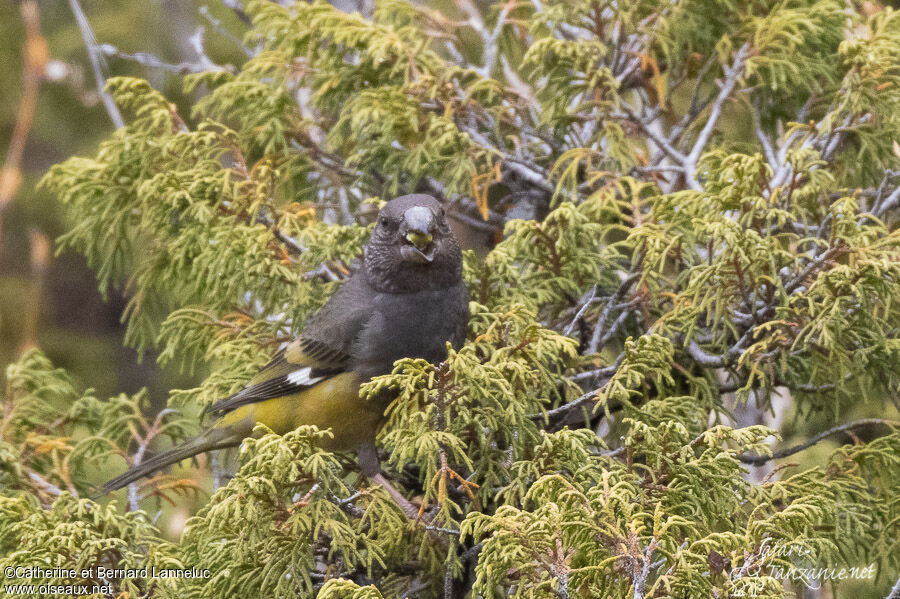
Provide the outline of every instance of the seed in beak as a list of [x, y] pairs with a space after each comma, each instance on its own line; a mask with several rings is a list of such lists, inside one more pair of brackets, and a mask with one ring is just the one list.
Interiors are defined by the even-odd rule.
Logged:
[[434, 237], [429, 233], [423, 233], [415, 231], [411, 231], [406, 235], [406, 239], [422, 252], [432, 241]]

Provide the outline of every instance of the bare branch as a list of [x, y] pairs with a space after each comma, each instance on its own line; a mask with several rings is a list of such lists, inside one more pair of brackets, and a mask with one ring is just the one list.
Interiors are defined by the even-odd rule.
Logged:
[[695, 340], [690, 341], [685, 347], [688, 354], [699, 364], [704, 367], [711, 368], [720, 368], [728, 365], [734, 362], [742, 353], [747, 344], [753, 337], [756, 325], [749, 327], [737, 341], [721, 355], [710, 354], [703, 350]]
[[648, 579], [652, 563], [651, 558], [656, 548], [657, 540], [655, 536], [645, 549], [643, 556], [641, 571], [635, 577], [633, 581], [633, 592], [632, 599], [643, 599], [645, 595], [647, 578]]
[[581, 307], [563, 332], [563, 335], [567, 336], [571, 334], [577, 323], [589, 307], [593, 302], [596, 295], [597, 285], [595, 284], [590, 291], [587, 298], [583, 300]]
[[271, 230], [273, 235], [286, 246], [288, 251], [295, 255], [299, 255], [307, 251], [307, 248], [293, 238], [283, 233], [272, 220], [272, 219], [261, 213], [257, 217], [257, 222], [264, 225]]
[[716, 98], [712, 103], [710, 113], [691, 150], [683, 162], [688, 182], [694, 189], [701, 188], [696, 179], [696, 170], [697, 164], [718, 122], [724, 103], [731, 95], [744, 72], [751, 45], [747, 41], [737, 52], [732, 66], [724, 67], [725, 79]]
[[621, 364], [624, 358], [624, 354], [620, 354], [613, 363], [613, 364], [607, 367], [581, 372], [571, 376], [568, 380], [578, 383], [590, 380], [594, 380], [602, 378], [607, 378], [613, 375]]
[[241, 39], [233, 34], [224, 27], [221, 21], [213, 16], [206, 5], [199, 6], [198, 12], [210, 23], [215, 32], [230, 40], [248, 57], [253, 57], [256, 53], [244, 45]]
[[197, 55], [199, 64], [203, 71], [224, 71], [225, 69], [213, 61], [207, 56], [204, 45], [205, 37], [205, 27], [201, 26], [196, 29], [194, 34], [189, 38], [189, 42]]
[[616, 359], [612, 365], [601, 369], [583, 372], [568, 378], [568, 380], [576, 382], [591, 379], [603, 378], [607, 379], [603, 384], [590, 391], [583, 394], [574, 400], [543, 413], [529, 415], [528, 418], [532, 420], [548, 419], [571, 412], [597, 396], [608, 382], [608, 379], [613, 376], [621, 365], [625, 356], [622, 352]]
[[243, 3], [239, 0], [222, 0], [223, 5], [228, 8], [244, 23], [248, 25], [252, 25], [252, 20], [246, 12]]
[[774, 170], [777, 167], [778, 163], [771, 141], [763, 130], [761, 125], [759, 111], [757, 107], [753, 105], [751, 112], [753, 119], [755, 133], [757, 138], [763, 147], [765, 157]]
[[[651, 123], [655, 118], [647, 120], [638, 116], [630, 107], [623, 105], [623, 110], [628, 119], [637, 124], [651, 139], [655, 144], [671, 158], [680, 164], [683, 165], [688, 158], [676, 149], [664, 138], [651, 128]], [[623, 118], [623, 115], [616, 113], [609, 115], [615, 118]]]
[[770, 456], [750, 455], [743, 454], [737, 457], [741, 462], [754, 465], [761, 465], [773, 460], [790, 456], [800, 452], [812, 446], [826, 438], [834, 434], [862, 426], [873, 425], [883, 425], [896, 428], [900, 426], [900, 422], [883, 419], [869, 418], [855, 421], [829, 429], [796, 446], [774, 453]]
[[842, 245], [832, 246], [814, 259], [793, 279], [785, 285], [785, 291], [790, 294], [797, 290], [807, 278], [815, 271], [828, 263], [833, 258], [840, 254], [848, 251], [848, 248]]
[[124, 127], [124, 121], [112, 97], [106, 90], [106, 80], [102, 71], [103, 61], [102, 54], [89, 22], [77, 0], [68, 0], [86, 46], [93, 73], [95, 78], [98, 93], [111, 120], [117, 129]]
[[620, 306], [619, 302], [634, 282], [640, 275], [636, 273], [626, 278], [620, 285], [616, 292], [610, 297], [606, 306], [598, 319], [591, 339], [586, 350], [588, 354], [596, 353], [607, 342], [615, 332], [624, 322], [624, 318], [629, 313], [627, 310], [623, 312], [608, 331], [605, 329], [606, 323], [612, 312], [618, 308], [624, 308], [630, 305]]
[[900, 203], [900, 185], [896, 186], [892, 193], [885, 196], [885, 190], [889, 182], [900, 176], [900, 171], [887, 170], [884, 175], [876, 193], [872, 208], [872, 214], [877, 217], [881, 218]]
[[579, 407], [596, 396], [601, 391], [602, 387], [583, 394], [573, 401], [543, 413], [528, 415], [531, 420], [548, 419], [567, 413]]
[[62, 490], [45, 479], [35, 472], [30, 470], [28, 473], [30, 479], [45, 491], [55, 496], [62, 494]]
[[895, 583], [886, 599], [900, 599], [900, 578], [898, 578], [896, 583]]
[[653, 165], [651, 166], [637, 166], [632, 168], [635, 172], [642, 173], [669, 172], [679, 173], [680, 174], [685, 172], [685, 167], [678, 165]]
[[549, 177], [547, 173], [535, 165], [526, 162], [522, 160], [518, 159], [499, 149], [492, 143], [481, 133], [473, 128], [463, 123], [457, 123], [458, 128], [468, 134], [472, 140], [487, 149], [491, 150], [500, 155], [505, 166], [510, 170], [518, 174], [526, 181], [538, 188], [549, 193], [554, 192], [554, 187], [548, 181]]
[[[205, 72], [211, 70], [203, 64], [199, 62], [183, 62], [176, 64], [163, 61], [154, 55], [143, 52], [139, 52], [132, 54], [127, 53], [120, 50], [111, 44], [105, 43], [99, 46], [99, 50], [107, 57], [112, 57], [137, 63], [148, 68], [157, 68], [178, 74], [185, 74]], [[224, 70], [221, 66], [214, 70]]]
[[489, 77], [497, 61], [498, 48], [498, 40], [510, 11], [516, 6], [515, 0], [506, 2], [501, 9], [493, 30], [489, 33], [484, 41], [484, 64], [481, 69], [481, 72], [484, 77]]

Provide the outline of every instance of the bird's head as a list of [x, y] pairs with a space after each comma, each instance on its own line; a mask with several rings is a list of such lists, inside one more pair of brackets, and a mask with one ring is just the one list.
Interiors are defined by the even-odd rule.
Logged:
[[444, 208], [436, 198], [422, 194], [412, 194], [396, 198], [385, 204], [379, 213], [365, 253], [365, 268], [370, 281], [379, 290], [405, 292], [446, 287], [456, 284], [461, 276], [461, 252], [447, 221]]

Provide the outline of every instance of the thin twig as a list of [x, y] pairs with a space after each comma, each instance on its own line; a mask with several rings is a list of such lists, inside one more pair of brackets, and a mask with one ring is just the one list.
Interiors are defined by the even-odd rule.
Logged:
[[[567, 413], [581, 406], [581, 405], [594, 398], [600, 393], [608, 382], [608, 380], [601, 385], [583, 394], [574, 400], [543, 413], [532, 414], [527, 417], [532, 420], [550, 419]], [[616, 371], [624, 360], [624, 353], [619, 355], [616, 361], [612, 366], [596, 371], [592, 371], [573, 376], [568, 380], [574, 380], [581, 375], [586, 374], [595, 375], [596, 373], [603, 372], [605, 377], [611, 377]]]
[[[613, 323], [608, 328], [598, 341], [597, 348], [604, 347], [619, 330], [631, 312], [631, 311], [627, 309], [622, 311]], [[631, 302], [628, 306], [633, 306], [635, 302]]]
[[583, 394], [573, 401], [553, 409], [541, 414], [535, 414], [529, 415], [530, 419], [535, 420], [547, 418], [548, 419], [568, 412], [577, 408], [589, 400], [593, 399], [599, 393], [602, 387]]
[[478, 144], [500, 155], [505, 166], [510, 170], [521, 176], [524, 180], [545, 192], [551, 193], [555, 191], [555, 187], [548, 182], [548, 175], [536, 165], [530, 164], [518, 159], [499, 149], [492, 143], [480, 132], [473, 127], [460, 121], [457, 125], [459, 129], [468, 134], [470, 138]]
[[[676, 149], [663, 137], [650, 126], [653, 119], [646, 120], [638, 116], [634, 110], [627, 106], [623, 105], [624, 116], [639, 126], [657, 146], [671, 158], [683, 166], [687, 157], [682, 153]], [[613, 112], [610, 116], [614, 118], [623, 118], [623, 115]]]
[[831, 428], [796, 446], [783, 450], [774, 453], [770, 456], [760, 455], [749, 455], [743, 454], [737, 457], [741, 462], [754, 465], [761, 465], [773, 460], [791, 456], [812, 446], [824, 439], [834, 434], [862, 426], [877, 424], [893, 427], [900, 427], [900, 422], [891, 420], [872, 418], [856, 420], [855, 421]]
[[597, 285], [595, 284], [591, 289], [587, 298], [583, 302], [581, 307], [564, 330], [562, 335], [567, 336], [571, 334], [578, 322], [593, 302], [596, 295]]
[[289, 252], [295, 255], [300, 255], [308, 250], [307, 248], [295, 239], [283, 233], [270, 218], [260, 213], [257, 218], [257, 222], [264, 225], [271, 230], [274, 237], [275, 237], [284, 244]]
[[632, 599], [643, 599], [646, 588], [646, 584], [651, 568], [651, 558], [656, 547], [656, 538], [654, 537], [645, 549], [642, 562], [643, 562], [641, 570], [634, 579], [633, 584], [633, 592]]
[[77, 0], [69, 0], [70, 7], [74, 15], [86, 47], [96, 83], [99, 96], [112, 122], [117, 129], [124, 127], [124, 121], [112, 97], [106, 90], [106, 80], [102, 71], [102, 54], [89, 22]]
[[717, 124], [723, 108], [724, 102], [730, 97], [743, 73], [750, 49], [750, 45], [747, 41], [738, 51], [731, 67], [724, 67], [725, 79], [716, 98], [712, 103], [710, 113], [691, 150], [682, 163], [685, 167], [688, 184], [695, 189], [702, 189], [696, 178], [696, 172], [697, 164]]
[[506, 22], [507, 17], [512, 8], [518, 5], [514, 0], [506, 2], [500, 11], [496, 24], [485, 40], [484, 47], [484, 64], [481, 70], [482, 75], [487, 78], [490, 77], [496, 62], [498, 51], [498, 39]]
[[898, 577], [897, 581], [886, 598], [887, 599], [900, 599], [900, 577]]
[[62, 494], [62, 490], [45, 479], [35, 472], [33, 471], [29, 471], [29, 478], [35, 483], [47, 492], [55, 496], [58, 496]]
[[[104, 56], [122, 59], [134, 62], [149, 68], [157, 68], [178, 74], [185, 74], [206, 72], [211, 69], [201, 62], [183, 62], [176, 64], [163, 61], [154, 55], [143, 52], [139, 52], [132, 54], [127, 53], [120, 50], [111, 44], [105, 43], [98, 47]], [[222, 66], [212, 70], [223, 70]]]
[[578, 373], [569, 377], [568, 380], [579, 383], [589, 380], [595, 380], [599, 378], [607, 378], [613, 375], [619, 367], [624, 359], [624, 353], [620, 353], [614, 361], [612, 365], [606, 367]]
[[791, 294], [800, 287], [803, 282], [817, 269], [823, 266], [833, 258], [842, 253], [848, 251], [848, 247], [841, 245], [836, 245], [829, 248], [813, 260], [792, 280], [785, 285], [785, 291], [789, 294]]
[[244, 45], [240, 38], [239, 38], [226, 29], [223, 25], [221, 20], [215, 18], [211, 13], [209, 9], [205, 4], [199, 7], [198, 11], [211, 25], [215, 32], [230, 40], [248, 57], [252, 57], [256, 54]]
[[197, 55], [200, 68], [204, 71], [224, 71], [225, 69], [210, 59], [206, 53], [205, 48], [205, 27], [199, 25], [193, 35], [189, 38], [189, 42]]
[[[618, 304], [639, 276], [639, 274], [635, 273], [628, 276], [620, 285], [614, 294], [609, 299], [595, 326], [591, 339], [586, 350], [587, 355], [595, 353], [608, 341], [611, 336], [607, 334], [604, 328], [608, 319], [613, 311], [618, 308], [624, 308]], [[618, 325], [611, 327], [613, 332], [622, 323], [617, 321]], [[628, 311], [622, 312], [627, 315]]]
[[222, 0], [223, 5], [228, 8], [244, 23], [248, 25], [252, 25], [252, 20], [246, 12], [243, 3], [239, 0]]
[[754, 105], [751, 110], [756, 137], [760, 142], [763, 147], [764, 153], [768, 162], [769, 162], [773, 169], [777, 167], [778, 162], [771, 141], [763, 130], [760, 118], [758, 107]]

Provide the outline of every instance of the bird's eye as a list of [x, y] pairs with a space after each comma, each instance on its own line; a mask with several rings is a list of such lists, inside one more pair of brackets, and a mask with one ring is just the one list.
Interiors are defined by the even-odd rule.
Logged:
[[379, 225], [383, 227], [387, 227], [389, 223], [388, 218], [383, 216], [379, 218]]

